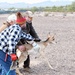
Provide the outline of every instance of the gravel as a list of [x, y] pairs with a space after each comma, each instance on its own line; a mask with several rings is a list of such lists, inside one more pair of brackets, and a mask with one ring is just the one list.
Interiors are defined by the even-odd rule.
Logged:
[[[35, 58], [36, 55], [30, 55], [31, 62], [30, 65], [32, 71], [33, 69], [33, 72], [31, 73], [23, 72], [24, 75], [75, 75], [75, 17], [73, 16], [69, 16], [69, 15], [64, 17], [60, 16], [49, 16], [51, 17], [47, 16], [47, 17], [42, 16], [42, 17], [37, 16], [35, 17], [34, 15], [33, 21], [33, 25], [37, 33], [42, 40], [45, 40], [47, 37], [47, 35], [50, 31], [50, 33], [55, 35], [55, 41], [57, 42], [56, 44], [52, 44], [48, 45], [44, 51], [45, 55], [45, 57], [39, 56], [41, 57]], [[2, 26], [2, 21], [3, 23], [5, 19], [6, 21], [6, 17], [4, 14], [5, 17], [2, 17], [1, 15], [0, 20]], [[54, 69], [51, 69], [48, 64], [47, 61], [48, 60], [51, 65]]]

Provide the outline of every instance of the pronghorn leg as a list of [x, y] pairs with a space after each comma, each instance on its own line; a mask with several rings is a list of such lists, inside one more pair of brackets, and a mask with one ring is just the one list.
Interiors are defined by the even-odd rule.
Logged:
[[18, 73], [18, 75], [24, 75], [18, 70], [20, 69], [16, 68], [16, 73]]
[[54, 69], [51, 65], [46, 57], [45, 53], [43, 52], [45, 51], [41, 51], [40, 53], [43, 58], [45, 58], [45, 60], [47, 63], [50, 69]]

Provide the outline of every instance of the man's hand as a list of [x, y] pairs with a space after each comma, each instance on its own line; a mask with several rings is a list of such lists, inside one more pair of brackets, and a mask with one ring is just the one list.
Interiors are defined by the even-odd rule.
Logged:
[[35, 52], [36, 50], [37, 54], [41, 48], [38, 44], [34, 42], [32, 45]]
[[28, 54], [35, 54], [39, 53], [40, 48], [41, 50], [40, 44], [39, 46], [36, 42], [32, 41], [26, 41], [34, 47], [30, 50], [28, 50]]
[[35, 55], [39, 54], [41, 48], [37, 43], [33, 42], [32, 44], [33, 48], [30, 50], [28, 50], [28, 54], [37, 54]]
[[21, 45], [16, 48], [19, 49], [21, 51], [25, 51], [26, 49], [25, 45]]
[[38, 38], [34, 38], [36, 39], [33, 41], [38, 42], [40, 42], [42, 40]]

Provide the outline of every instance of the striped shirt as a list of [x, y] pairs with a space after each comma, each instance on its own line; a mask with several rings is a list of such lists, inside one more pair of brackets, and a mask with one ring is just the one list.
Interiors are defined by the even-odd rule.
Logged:
[[0, 50], [4, 50], [3, 51], [8, 53], [6, 54], [10, 54], [9, 55], [13, 53], [15, 53], [15, 48], [20, 39], [24, 38], [29, 41], [33, 40], [32, 36], [29, 34], [24, 33], [26, 32], [23, 33], [20, 26], [15, 24], [13, 25], [11, 25], [11, 26], [7, 28], [3, 31], [0, 33]]

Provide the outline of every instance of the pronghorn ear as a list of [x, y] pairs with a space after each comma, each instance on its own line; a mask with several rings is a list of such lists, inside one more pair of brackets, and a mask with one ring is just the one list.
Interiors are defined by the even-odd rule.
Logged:
[[50, 36], [50, 31], [48, 34], [48, 39]]
[[9, 26], [10, 26], [10, 23], [6, 22], [5, 22], [2, 24]]
[[5, 21], [3, 24], [6, 25]]

